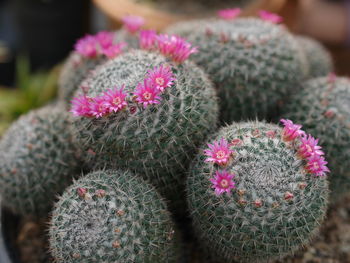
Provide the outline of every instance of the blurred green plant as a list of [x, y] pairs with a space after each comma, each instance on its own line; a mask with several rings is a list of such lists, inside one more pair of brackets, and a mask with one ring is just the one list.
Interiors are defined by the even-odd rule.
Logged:
[[31, 73], [28, 59], [24, 56], [19, 56], [16, 63], [16, 89], [9, 89], [4, 87], [0, 87], [0, 137], [10, 124], [22, 114], [23, 114], [34, 108], [37, 108], [47, 103], [56, 97], [57, 89], [57, 81], [59, 70], [57, 66], [48, 71], [40, 71], [35, 73]]

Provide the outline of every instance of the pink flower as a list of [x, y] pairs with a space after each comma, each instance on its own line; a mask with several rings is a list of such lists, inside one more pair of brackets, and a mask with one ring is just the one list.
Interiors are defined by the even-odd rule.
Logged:
[[217, 13], [220, 18], [227, 20], [232, 20], [236, 18], [236, 17], [240, 15], [241, 11], [241, 9], [239, 8], [232, 8], [228, 9], [223, 9], [218, 11], [218, 13]]
[[168, 87], [172, 86], [174, 83], [175, 77], [174, 79], [173, 74], [170, 67], [168, 66], [160, 65], [162, 66], [156, 67], [152, 70], [149, 70], [147, 75], [146, 77], [150, 84], [155, 87], [162, 92]]
[[98, 43], [96, 40], [96, 38], [90, 35], [88, 35], [84, 37], [80, 39], [79, 39], [75, 45], [75, 48], [76, 52], [77, 52], [85, 57], [92, 58], [96, 57], [97, 55], [97, 47]]
[[204, 161], [207, 162], [213, 162], [220, 165], [224, 165], [227, 164], [233, 152], [234, 151], [230, 150], [228, 142], [223, 137], [219, 142], [215, 141], [214, 144], [208, 144], [209, 149], [205, 150], [204, 153], [209, 157]]
[[306, 170], [311, 173], [317, 176], [325, 176], [327, 172], [331, 172], [330, 171], [326, 165], [327, 163], [324, 158], [323, 156], [317, 155], [315, 154], [308, 158], [308, 162], [306, 166]]
[[94, 98], [92, 103], [91, 106], [91, 114], [97, 118], [103, 117], [104, 116], [109, 113], [109, 109], [104, 96], [100, 96], [95, 98]]
[[153, 49], [155, 47], [157, 40], [157, 35], [155, 31], [153, 30], [141, 30], [139, 36], [139, 44], [142, 49], [149, 50]]
[[127, 44], [123, 42], [120, 43], [116, 44], [115, 44], [108, 47], [102, 49], [102, 53], [109, 58], [113, 58], [119, 55], [123, 52], [123, 48], [127, 46]]
[[174, 48], [175, 37], [176, 38], [175, 36], [170, 36], [166, 34], [161, 34], [157, 36], [157, 40], [158, 48], [159, 52], [166, 56], [169, 56], [173, 54], [175, 46]]
[[90, 117], [92, 116], [90, 112], [91, 110], [92, 103], [92, 99], [88, 97], [85, 95], [81, 95], [81, 96], [74, 98], [73, 98], [71, 102], [72, 106], [70, 112], [72, 112], [74, 116], [81, 116]]
[[127, 106], [127, 101], [126, 103], [125, 99], [127, 95], [125, 94], [123, 88], [124, 90], [125, 86], [123, 86], [119, 89], [115, 88], [114, 89], [110, 89], [105, 92], [104, 91], [104, 96], [105, 104], [107, 108], [109, 113], [113, 112], [117, 112], [120, 110], [121, 110]]
[[291, 141], [300, 136], [305, 134], [305, 132], [301, 130], [302, 125], [295, 124], [290, 120], [281, 119], [280, 122], [282, 122], [284, 126], [283, 133], [282, 131], [282, 136], [285, 141]]
[[97, 42], [99, 43], [102, 49], [108, 48], [113, 45], [114, 33], [112, 32], [102, 31], [98, 33], [97, 33], [95, 37]]
[[272, 13], [269, 12], [264, 10], [260, 10], [259, 13], [260, 18], [266, 21], [269, 21], [276, 24], [281, 23], [283, 20], [284, 19], [280, 16], [276, 14]]
[[143, 104], [143, 106], [145, 109], [148, 105], [153, 104], [159, 104], [161, 99], [158, 95], [159, 94], [159, 90], [155, 87], [149, 84], [146, 78], [143, 83], [139, 83], [137, 86], [135, 91], [134, 94], [136, 96], [136, 100], [138, 103]]
[[325, 152], [321, 151], [322, 147], [318, 145], [318, 139], [316, 139], [310, 135], [306, 136], [303, 136], [301, 139], [301, 146], [299, 147], [298, 154], [301, 158], [305, 159], [312, 156], [313, 155], [324, 155], [324, 153]]
[[133, 33], [137, 32], [144, 24], [145, 22], [144, 18], [143, 18], [139, 16], [127, 15], [122, 18], [122, 21], [128, 32]]
[[215, 193], [216, 195], [220, 195], [226, 192], [228, 194], [235, 186], [235, 182], [232, 180], [235, 175], [233, 174], [231, 174], [225, 170], [221, 170], [223, 171], [216, 171], [216, 174], [214, 178], [210, 179], [213, 185], [213, 186], [211, 187], [215, 189]]
[[197, 52], [198, 51], [197, 47], [191, 47], [193, 46], [182, 38], [174, 35], [170, 36], [168, 35], [162, 34], [157, 36], [158, 47], [159, 51], [165, 56], [169, 56], [172, 60], [178, 63], [182, 63], [183, 62], [192, 54]]

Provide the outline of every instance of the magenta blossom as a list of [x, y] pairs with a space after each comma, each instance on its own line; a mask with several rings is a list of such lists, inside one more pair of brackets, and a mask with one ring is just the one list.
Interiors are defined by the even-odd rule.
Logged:
[[301, 130], [302, 125], [295, 124], [290, 120], [281, 119], [280, 122], [282, 122], [284, 126], [283, 133], [282, 131], [282, 136], [285, 141], [291, 141], [300, 136], [305, 134], [305, 132]]
[[306, 168], [307, 171], [317, 176], [325, 176], [327, 172], [331, 172], [330, 171], [326, 165], [327, 163], [324, 158], [323, 156], [317, 155], [315, 154], [308, 158]]
[[139, 34], [139, 44], [142, 49], [149, 50], [155, 48], [157, 40], [157, 36], [156, 31], [152, 30], [141, 30]]
[[104, 91], [104, 96], [105, 104], [107, 108], [109, 113], [113, 112], [117, 112], [121, 110], [127, 106], [127, 102], [125, 100], [126, 96], [127, 96], [125, 92], [124, 94], [124, 90], [125, 86], [124, 85], [119, 89], [116, 87], [112, 89], [110, 89], [105, 92]]
[[145, 109], [148, 105], [153, 104], [159, 104], [161, 99], [162, 98], [158, 96], [159, 94], [159, 90], [155, 87], [153, 86], [145, 79], [143, 83], [139, 83], [136, 88], [134, 94], [136, 97], [136, 101], [141, 104], [142, 104]]
[[151, 86], [152, 85], [162, 92], [168, 87], [172, 86], [174, 83], [175, 77], [174, 79], [173, 74], [170, 67], [168, 66], [160, 65], [162, 66], [156, 67], [152, 70], [149, 70], [147, 75], [146, 77]]
[[229, 149], [229, 144], [226, 139], [222, 138], [219, 142], [215, 141], [214, 142], [213, 144], [208, 144], [209, 149], [205, 150], [204, 151], [205, 155], [209, 156], [208, 157], [205, 161], [206, 162], [212, 162], [221, 165], [226, 165], [230, 159], [233, 153], [233, 151]]
[[122, 17], [122, 21], [126, 29], [129, 33], [135, 33], [140, 30], [140, 29], [145, 23], [145, 19], [139, 16], [129, 15]]
[[231, 174], [225, 170], [221, 170], [223, 171], [216, 171], [215, 177], [211, 179], [210, 180], [213, 185], [212, 186], [215, 190], [215, 194], [218, 195], [220, 195], [226, 192], [228, 194], [235, 186], [235, 182], [231, 179], [233, 179], [235, 175], [233, 174]]
[[81, 96], [74, 98], [73, 98], [71, 102], [72, 106], [70, 112], [73, 113], [74, 116], [78, 116], [91, 117], [91, 110], [92, 102], [93, 100], [85, 95], [81, 95]]
[[298, 151], [298, 155], [302, 158], [305, 159], [310, 157], [313, 155], [324, 155], [324, 152], [320, 149], [322, 149], [322, 147], [318, 145], [318, 139], [316, 139], [310, 135], [306, 136], [304, 136], [299, 140], [301, 140], [301, 144]]
[[280, 16], [276, 14], [269, 12], [265, 10], [260, 10], [259, 13], [260, 18], [266, 21], [269, 21], [276, 24], [281, 23], [283, 20], [284, 19]]
[[227, 20], [232, 20], [236, 18], [236, 17], [240, 15], [241, 11], [241, 9], [239, 8], [231, 8], [227, 9], [223, 9], [218, 11], [218, 13], [217, 13], [220, 18]]
[[181, 63], [185, 61], [190, 55], [197, 52], [198, 51], [197, 47], [192, 47], [192, 45], [179, 36], [171, 35], [171, 36], [164, 34], [160, 34], [162, 35], [158, 35], [157, 39], [158, 45], [158, 49], [164, 56], [168, 56], [174, 61], [177, 63]]
[[95, 35], [96, 41], [98, 42], [102, 49], [108, 48], [113, 45], [114, 35], [114, 33], [113, 32], [101, 31]]
[[190, 55], [199, 51], [197, 47], [192, 47], [192, 45], [183, 39], [179, 37], [175, 37], [174, 45], [174, 49], [171, 58], [177, 63], [182, 63], [186, 60], [187, 60]]
[[104, 116], [109, 113], [109, 109], [104, 96], [100, 96], [95, 98], [94, 98], [92, 103], [91, 104], [91, 114], [97, 118], [103, 117]]
[[76, 52], [80, 54], [85, 57], [89, 58], [93, 58], [97, 56], [98, 51], [97, 50], [98, 43], [95, 37], [90, 35], [86, 35], [86, 36], [78, 40], [76, 44], [75, 43], [75, 48]]
[[107, 57], [109, 58], [113, 58], [121, 54], [123, 50], [123, 48], [127, 46], [128, 45], [124, 42], [120, 42], [120, 43], [115, 44], [108, 47], [102, 49], [102, 53]]

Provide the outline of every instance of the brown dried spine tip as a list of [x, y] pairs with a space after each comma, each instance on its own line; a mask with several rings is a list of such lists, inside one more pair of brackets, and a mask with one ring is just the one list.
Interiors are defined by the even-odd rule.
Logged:
[[119, 210], [115, 213], [119, 216], [121, 216], [125, 215], [125, 211], [121, 210]]
[[112, 243], [113, 248], [120, 248], [121, 246], [120, 242], [116, 241]]
[[95, 194], [97, 197], [101, 198], [105, 196], [106, 194], [105, 190], [101, 189], [100, 189], [96, 191]]

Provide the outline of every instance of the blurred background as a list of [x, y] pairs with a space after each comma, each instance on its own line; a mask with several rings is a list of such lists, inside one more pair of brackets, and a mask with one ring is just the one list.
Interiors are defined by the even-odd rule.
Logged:
[[222, 0], [214, 1], [216, 6], [210, 6], [209, 1], [201, 0], [192, 1], [178, 0], [92, 0], [0, 0], [0, 134], [13, 119], [32, 108], [40, 106], [55, 96], [57, 77], [60, 64], [72, 49], [77, 39], [88, 33], [94, 33], [98, 31], [119, 28], [121, 17], [127, 14], [132, 14], [144, 16], [146, 20], [146, 26], [160, 30], [171, 23], [180, 20], [204, 16], [214, 15], [217, 9], [226, 7], [241, 6], [244, 10], [244, 15], [255, 15], [257, 10], [262, 9], [277, 13], [283, 17], [286, 25], [296, 33], [310, 36], [324, 43], [331, 52], [334, 58], [337, 74], [350, 75], [350, 0]]

